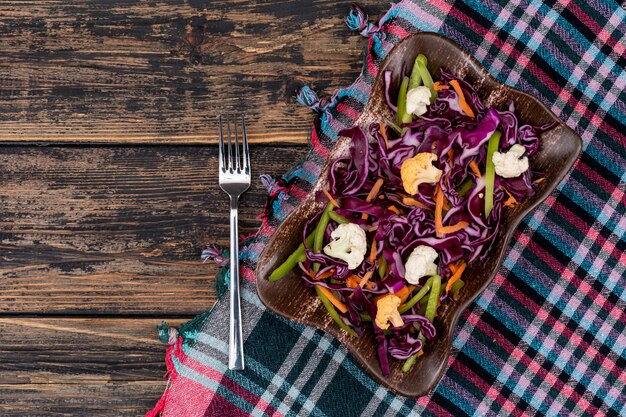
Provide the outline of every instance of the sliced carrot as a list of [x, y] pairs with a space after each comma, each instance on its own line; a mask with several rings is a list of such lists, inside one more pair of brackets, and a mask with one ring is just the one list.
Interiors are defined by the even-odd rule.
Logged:
[[320, 280], [333, 276], [334, 272], [334, 269], [330, 269], [318, 275], [313, 277], [314, 280]]
[[451, 207], [450, 204], [450, 203], [447, 198], [446, 199], [444, 195], [444, 201], [443, 208], [445, 211], [449, 211]]
[[[375, 199], [381, 188], [384, 182], [383, 178], [379, 178], [375, 183], [372, 188], [368, 194], [366, 198], [366, 202], [370, 202], [374, 199]], [[367, 213], [362, 213], [361, 219], [365, 220], [369, 217]]]
[[343, 313], [347, 313], [347, 308], [345, 304], [338, 300], [332, 292], [328, 288], [321, 286], [317, 286], [320, 290], [337, 309]]
[[417, 352], [417, 356], [419, 357], [423, 355], [424, 354], [423, 349], [421, 349]]
[[482, 175], [476, 162], [472, 160], [469, 164], [469, 166], [472, 171], [479, 179], [482, 178]]
[[400, 210], [396, 207], [392, 205], [388, 207], [389, 210], [397, 214], [400, 214]]
[[439, 184], [436, 185], [435, 192], [435, 204], [436, 202], [435, 211], [435, 228], [437, 237], [441, 237], [444, 235], [439, 231], [443, 227], [442, 220], [442, 216], [444, 201], [444, 196]]
[[366, 202], [370, 202], [376, 197], [380, 190], [384, 182], [383, 178], [379, 178], [375, 183], [372, 188], [368, 194], [366, 198]]
[[542, 183], [545, 179], [545, 177], [542, 177], [537, 179], [532, 182], [533, 184], [537, 184]]
[[450, 160], [451, 163], [454, 159], [454, 150], [452, 149], [451, 148], [448, 152], [448, 156]]
[[380, 132], [385, 142], [385, 145], [387, 149], [389, 148], [388, 141], [388, 139], [386, 131], [386, 127], [384, 123], [381, 123], [380, 126]]
[[418, 201], [413, 198], [409, 197], [404, 197], [402, 201], [405, 205], [409, 206], [422, 208], [422, 209], [426, 210], [429, 208], [422, 203]]
[[450, 80], [450, 84], [454, 89], [458, 96], [459, 100], [459, 105], [461, 108], [469, 117], [474, 118], [475, 116], [474, 112], [467, 102], [461, 87], [457, 80]]
[[375, 239], [372, 242], [370, 254], [369, 258], [369, 262], [373, 265], [376, 259], [377, 247], [377, 243]]
[[402, 303], [403, 303], [407, 300], [411, 293], [415, 288], [414, 286], [403, 286], [401, 290], [397, 291], [394, 295], [395, 295], [400, 298]]
[[363, 287], [367, 284], [369, 280], [372, 276], [373, 275], [373, 271], [371, 270], [369, 271], [367, 271], [364, 276], [359, 283], [359, 286]]
[[460, 279], [467, 265], [464, 261], [459, 266], [456, 272], [451, 276], [446, 285], [446, 292], [450, 292], [451, 289], [453, 284]]
[[332, 204], [337, 208], [341, 207], [340, 206], [339, 204], [331, 195], [326, 189], [322, 189], [323, 192]]
[[349, 276], [346, 280], [346, 286], [349, 288], [356, 288], [358, 285], [358, 281], [352, 277], [354, 277], [354, 274], [353, 276]]
[[438, 81], [434, 83], [433, 87], [435, 91], [446, 90], [444, 89], [449, 89], [449, 86], [441, 83], [442, 82]]
[[458, 266], [456, 264], [452, 263], [448, 265], [449, 268], [453, 275], [458, 269]]
[[509, 207], [514, 207], [518, 202], [516, 199], [505, 187], [501, 186], [500, 185], [500, 189], [501, 189], [508, 195], [508, 199], [503, 203], [504, 206]]
[[460, 221], [454, 225], [448, 226], [443, 226], [439, 229], [439, 233], [443, 235], [456, 232], [456, 231], [461, 230], [465, 228], [469, 225], [469, 223], [465, 221]]

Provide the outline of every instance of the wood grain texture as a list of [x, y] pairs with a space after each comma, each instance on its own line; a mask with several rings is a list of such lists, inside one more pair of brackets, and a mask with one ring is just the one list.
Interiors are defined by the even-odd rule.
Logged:
[[[70, 0], [66, 1], [2, 1], [0, 8], [0, 141], [154, 143], [205, 143], [216, 141], [215, 115], [233, 110], [246, 111], [255, 122], [249, 129], [250, 140], [257, 143], [280, 142], [306, 143], [311, 120], [310, 111], [294, 104], [293, 92], [297, 85], [311, 84], [326, 95], [352, 82], [360, 70], [365, 39], [351, 34], [342, 20], [350, 3], [331, 0], [315, 1], [228, 1], [174, 0], [152, 1], [103, 0], [99, 1]], [[363, 2], [373, 12], [379, 12], [387, 5], [372, 0]]]
[[[303, 156], [313, 117], [309, 110], [296, 105], [292, 93], [298, 85], [309, 84], [323, 96], [351, 83], [359, 72], [366, 40], [349, 32], [342, 21], [350, 2], [321, 1], [103, 0], [0, 1], [0, 144], [115, 144], [103, 147], [2, 147], [0, 151], [0, 416], [140, 416], [152, 407], [165, 389], [163, 354], [166, 348], [156, 341], [154, 327], [162, 317], [190, 317], [210, 307], [215, 299], [212, 282], [216, 269], [197, 260], [203, 244], [212, 240], [227, 244], [226, 204], [214, 174], [216, 149], [185, 147], [122, 147], [118, 144], [203, 144], [216, 142], [215, 116], [236, 110], [248, 113], [250, 142], [270, 147], [253, 149], [253, 174], [281, 174]], [[242, 233], [254, 232], [266, 197], [256, 181], [242, 201]], [[359, 2], [376, 17], [388, 6], [385, 2], [368, 0]], [[283, 144], [303, 145], [284, 148]]]
[[[101, 319], [25, 318], [0, 318], [0, 416], [54, 416], [58, 415], [87, 416], [141, 416], [152, 407], [165, 388], [167, 382], [163, 378], [165, 371], [164, 354], [167, 347], [156, 339], [155, 325], [162, 319], [157, 317], [149, 319]], [[184, 320], [176, 319], [167, 319], [171, 325], [180, 325]]]
[[[209, 282], [217, 271], [213, 264], [200, 262], [199, 255], [204, 245], [216, 241], [228, 246], [227, 196], [218, 188], [216, 147], [154, 147], [7, 147], [0, 149], [0, 199], [3, 208], [0, 220], [0, 311], [4, 314], [16, 313], [25, 314], [197, 314], [212, 306], [215, 299], [214, 286]], [[241, 200], [240, 232], [246, 234], [256, 231], [261, 222], [256, 216], [262, 212], [267, 197], [257, 178], [259, 173], [281, 174], [301, 159], [307, 149], [303, 147], [252, 147], [254, 184]]]

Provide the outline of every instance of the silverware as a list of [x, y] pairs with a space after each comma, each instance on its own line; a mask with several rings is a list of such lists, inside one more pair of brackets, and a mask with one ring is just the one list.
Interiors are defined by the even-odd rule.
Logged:
[[[219, 115], [219, 184], [222, 190], [230, 196], [230, 302], [229, 343], [229, 370], [241, 370], [245, 368], [244, 359], [241, 315], [240, 296], [238, 242], [238, 205], [239, 197], [249, 188], [251, 180], [250, 173], [250, 158], [245, 123], [245, 116], [241, 114], [241, 127], [242, 155], [240, 159], [238, 124], [238, 117], [234, 116], [231, 123], [231, 116], [226, 116], [227, 152], [224, 148], [224, 139], [222, 125], [222, 117]], [[231, 124], [234, 126], [234, 152], [231, 137]]]

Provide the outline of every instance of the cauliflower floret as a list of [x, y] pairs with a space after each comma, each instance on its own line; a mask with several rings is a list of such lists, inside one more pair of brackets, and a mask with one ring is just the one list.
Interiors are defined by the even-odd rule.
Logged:
[[326, 255], [346, 261], [350, 270], [357, 268], [363, 261], [367, 251], [366, 235], [364, 231], [359, 225], [351, 223], [340, 224], [331, 234], [332, 241], [322, 249]]
[[407, 113], [412, 114], [419, 116], [427, 112], [427, 107], [430, 103], [431, 96], [431, 92], [429, 88], [424, 86], [419, 86], [414, 88], [413, 88], [407, 92], [406, 103], [406, 109]]
[[405, 279], [410, 283], [415, 285], [419, 283], [419, 279], [423, 277], [437, 274], [437, 266], [434, 261], [439, 257], [436, 250], [431, 247], [423, 245], [419, 245], [414, 249], [408, 258], [405, 264]]
[[438, 160], [437, 155], [426, 152], [422, 152], [411, 158], [404, 160], [401, 167], [401, 174], [404, 190], [411, 195], [417, 194], [418, 190], [418, 186], [422, 183], [437, 183], [441, 177], [442, 171], [432, 165], [432, 162]]
[[525, 151], [525, 147], [519, 144], [515, 144], [505, 153], [495, 152], [492, 157], [492, 161], [495, 166], [495, 171], [498, 176], [505, 178], [512, 178], [517, 177], [529, 169], [529, 165], [528, 158], [526, 157], [521, 158]]
[[378, 327], [384, 330], [389, 328], [389, 321], [395, 327], [405, 325], [398, 309], [401, 303], [401, 299], [395, 295], [389, 294], [377, 300], [377, 312], [375, 322]]

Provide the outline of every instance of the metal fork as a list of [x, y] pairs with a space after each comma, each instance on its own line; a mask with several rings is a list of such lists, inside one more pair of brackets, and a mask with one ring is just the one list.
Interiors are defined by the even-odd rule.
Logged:
[[224, 138], [222, 126], [222, 117], [219, 115], [219, 184], [222, 190], [230, 196], [230, 307], [229, 338], [229, 370], [243, 370], [245, 366], [244, 360], [240, 296], [238, 242], [238, 204], [239, 198], [249, 187], [251, 182], [250, 171], [250, 158], [245, 123], [245, 116], [241, 114], [242, 142], [242, 157], [240, 158], [238, 124], [238, 117], [234, 115], [232, 123], [234, 127], [234, 152], [231, 137], [231, 116], [226, 116], [227, 146], [227, 152], [224, 148]]

